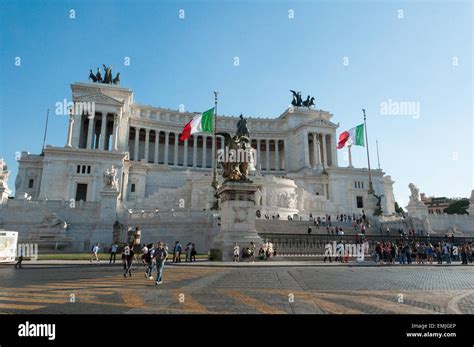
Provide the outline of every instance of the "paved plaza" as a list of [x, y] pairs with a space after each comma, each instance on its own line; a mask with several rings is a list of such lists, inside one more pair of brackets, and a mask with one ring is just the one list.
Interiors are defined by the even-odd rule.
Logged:
[[110, 266], [104, 263], [96, 264], [51, 264], [43, 263], [18, 269], [4, 265], [0, 266], [0, 313], [12, 314], [62, 313], [97, 314], [103, 313], [198, 314], [364, 314], [412, 314], [453, 313], [474, 314], [474, 279], [472, 266], [319, 266], [262, 266], [251, 264], [235, 267], [228, 266], [186, 265], [166, 265], [164, 275], [164, 283], [158, 286], [145, 278], [143, 267], [136, 267], [132, 277], [124, 279], [121, 265]]

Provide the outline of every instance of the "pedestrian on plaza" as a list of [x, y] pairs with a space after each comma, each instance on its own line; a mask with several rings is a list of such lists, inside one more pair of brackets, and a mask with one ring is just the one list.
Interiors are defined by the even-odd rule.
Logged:
[[17, 268], [22, 268], [22, 263], [25, 253], [25, 247], [20, 245], [19, 250], [18, 260], [14, 267]]
[[437, 257], [437, 262], [440, 266], [442, 263], [442, 248], [440, 244], [438, 244], [438, 245], [435, 249], [436, 259]]
[[325, 246], [325, 254], [324, 261], [325, 263], [328, 258], [331, 264], [332, 262], [332, 245], [328, 243]]
[[177, 263], [180, 262], [181, 258], [180, 256], [182, 249], [182, 247], [179, 241], [176, 241], [173, 250], [173, 263]]
[[344, 248], [344, 244], [342, 240], [340, 240], [336, 247], [336, 256], [335, 261], [338, 262], [338, 261], [342, 263], [343, 262]]
[[157, 248], [154, 253], [154, 257], [156, 265], [157, 270], [157, 274], [156, 278], [155, 285], [159, 285], [162, 284], [164, 266], [168, 253], [164, 245], [163, 241], [160, 241]]
[[145, 278], [151, 280], [153, 279], [152, 274], [153, 269], [154, 265], [154, 259], [153, 257], [155, 249], [154, 250], [153, 244], [150, 244], [147, 252], [145, 255], [144, 259], [146, 266]]
[[98, 243], [96, 243], [92, 249], [92, 256], [90, 260], [91, 263], [95, 257], [95, 259], [97, 262], [101, 262], [100, 261], [98, 257], [98, 252], [100, 249], [100, 244]]
[[425, 251], [426, 253], [427, 262], [431, 263], [430, 264], [430, 266], [433, 262], [433, 247], [431, 243], [430, 242], [427, 246]]
[[196, 255], [197, 253], [196, 248], [194, 243], [191, 243], [191, 248], [192, 246], [190, 254], [191, 258], [191, 262], [196, 262]]
[[132, 277], [132, 268], [134, 257], [133, 244], [130, 244], [130, 245], [126, 253], [126, 266], [125, 271], [123, 275], [126, 279], [128, 273], [129, 277]]
[[141, 259], [142, 265], [145, 266], [147, 265], [146, 262], [145, 258], [147, 254], [149, 249], [147, 245], [145, 244], [143, 244], [143, 246], [141, 250], [142, 254]]
[[253, 263], [255, 262], [255, 258], [256, 246], [253, 242], [250, 243], [250, 247], [249, 249], [250, 253], [249, 262], [251, 261]]
[[115, 264], [116, 258], [116, 254], [118, 249], [118, 245], [115, 243], [113, 243], [111, 247], [110, 256], [109, 264], [111, 264], [113, 259], [113, 263]]
[[312, 231], [312, 229], [309, 225], [307, 231], [308, 235], [310, 235]]
[[379, 263], [383, 262], [383, 244], [381, 242], [377, 242], [375, 250], [377, 255], [377, 261], [375, 262]]
[[474, 255], [474, 249], [472, 247], [470, 241], [466, 246], [466, 250], [467, 258], [468, 262], [472, 264]]
[[463, 265], [467, 265], [468, 263], [467, 256], [467, 252], [466, 245], [463, 245], [461, 248], [460, 252], [461, 256], [461, 264]]
[[235, 243], [233, 251], [233, 261], [235, 262], [239, 262], [240, 247], [239, 247], [238, 243]]
[[125, 270], [127, 265], [127, 260], [126, 262], [127, 256], [130, 252], [130, 248], [128, 244], [124, 247], [124, 248], [122, 252], [122, 258], [123, 270]]
[[185, 254], [186, 254], [185, 258], [185, 262], [191, 261], [191, 255], [192, 245], [190, 241], [186, 246], [185, 249]]

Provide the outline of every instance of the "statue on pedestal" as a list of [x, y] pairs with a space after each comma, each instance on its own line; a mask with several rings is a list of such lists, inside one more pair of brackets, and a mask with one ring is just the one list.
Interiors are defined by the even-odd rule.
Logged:
[[228, 133], [222, 132], [216, 134], [224, 137], [225, 145], [225, 152], [219, 158], [225, 157], [221, 160], [217, 159], [222, 163], [223, 169], [223, 178], [227, 180], [236, 181], [249, 181], [248, 175], [249, 173], [249, 163], [251, 162], [252, 154], [252, 149], [250, 145], [249, 132], [246, 121], [241, 114], [240, 119], [237, 125], [236, 135], [232, 136]]
[[381, 200], [384, 195], [378, 195], [374, 193], [372, 194], [376, 199], [377, 201], [373, 216], [381, 216], [383, 212], [381, 205]]
[[117, 170], [112, 164], [111, 168], [106, 169], [106, 170], [103, 175], [103, 178], [105, 189], [109, 190], [118, 191], [118, 190]]
[[409, 186], [411, 193], [410, 197], [409, 198], [410, 202], [408, 203], [413, 204], [418, 204], [420, 203], [419, 194], [419, 190], [417, 186], [412, 183], [410, 183]]

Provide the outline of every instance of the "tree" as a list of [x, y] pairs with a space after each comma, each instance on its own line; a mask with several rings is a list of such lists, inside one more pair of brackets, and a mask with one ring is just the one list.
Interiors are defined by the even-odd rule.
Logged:
[[403, 208], [399, 206], [397, 202], [395, 202], [395, 212], [398, 214], [404, 213], [404, 212]]
[[469, 200], [467, 199], [462, 199], [456, 201], [452, 203], [446, 208], [442, 211], [448, 214], [467, 214], [467, 210], [469, 206]]

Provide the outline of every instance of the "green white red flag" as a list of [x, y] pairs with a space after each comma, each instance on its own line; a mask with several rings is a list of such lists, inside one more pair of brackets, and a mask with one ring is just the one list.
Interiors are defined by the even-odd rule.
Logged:
[[361, 124], [357, 126], [341, 133], [339, 137], [339, 141], [337, 147], [337, 149], [341, 149], [347, 146], [357, 145], [358, 146], [365, 146], [364, 139], [364, 124]]
[[214, 108], [212, 108], [194, 117], [187, 123], [183, 129], [180, 139], [182, 141], [189, 139], [192, 134], [196, 133], [200, 133], [204, 132], [213, 133], [214, 123]]

